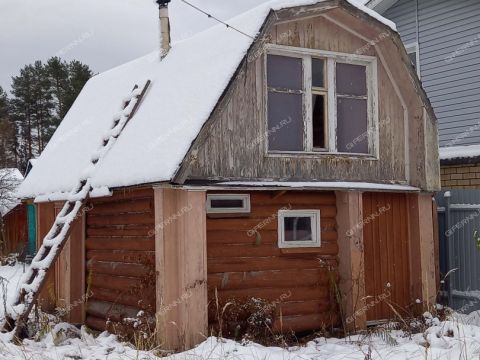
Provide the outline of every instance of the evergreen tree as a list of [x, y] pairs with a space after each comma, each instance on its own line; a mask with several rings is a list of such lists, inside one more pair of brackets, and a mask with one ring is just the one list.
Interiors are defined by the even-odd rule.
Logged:
[[11, 120], [9, 116], [9, 104], [8, 100], [7, 95], [0, 86], [0, 168], [12, 167], [16, 167], [17, 163], [16, 150], [16, 133], [14, 124]]
[[[93, 74], [88, 66], [77, 61], [66, 62], [57, 57], [53, 57], [43, 64], [40, 60], [20, 70], [20, 75], [12, 78], [12, 100], [7, 101], [10, 105], [7, 111], [16, 136], [13, 137], [13, 142], [7, 146], [14, 148], [14, 153], [16, 157], [17, 167], [24, 169], [29, 159], [39, 156], [59, 124], [68, 111], [86, 82]], [[11, 129], [0, 127], [0, 134], [7, 134]]]

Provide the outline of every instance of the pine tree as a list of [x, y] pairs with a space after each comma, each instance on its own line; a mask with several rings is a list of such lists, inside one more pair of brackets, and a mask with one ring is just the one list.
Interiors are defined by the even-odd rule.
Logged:
[[11, 120], [9, 116], [9, 103], [7, 95], [0, 86], [0, 168], [13, 167], [17, 167], [16, 144], [16, 132], [14, 124]]
[[[12, 78], [12, 93], [13, 97], [8, 108], [9, 116], [14, 123], [15, 136], [13, 143], [8, 146], [14, 146], [18, 167], [24, 169], [29, 159], [39, 156], [45, 147], [55, 130], [70, 108], [86, 82], [93, 74], [88, 66], [77, 61], [66, 62], [57, 57], [48, 60], [46, 64], [38, 61], [21, 69], [20, 75]], [[0, 132], [8, 133], [9, 129], [0, 128]]]

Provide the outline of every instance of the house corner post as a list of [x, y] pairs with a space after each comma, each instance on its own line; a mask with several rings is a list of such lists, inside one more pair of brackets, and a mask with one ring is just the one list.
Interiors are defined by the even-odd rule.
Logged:
[[163, 348], [171, 350], [183, 350], [190, 349], [204, 340], [207, 335], [208, 321], [206, 231], [205, 192], [193, 191], [178, 189], [160, 189], [155, 189], [155, 251], [157, 279], [156, 284], [156, 314], [158, 342]]
[[357, 191], [345, 192], [336, 191], [338, 241], [339, 249], [339, 271], [340, 281], [339, 288], [342, 295], [344, 323], [347, 331], [353, 331], [366, 328], [365, 293], [365, 280], [364, 261], [363, 238], [363, 210], [362, 193]]
[[436, 302], [437, 291], [436, 280], [435, 256], [434, 222], [432, 210], [432, 193], [421, 193], [419, 194], [410, 194], [408, 202], [409, 207], [410, 243], [410, 266], [412, 295], [413, 299], [418, 304], [416, 311], [423, 311]]

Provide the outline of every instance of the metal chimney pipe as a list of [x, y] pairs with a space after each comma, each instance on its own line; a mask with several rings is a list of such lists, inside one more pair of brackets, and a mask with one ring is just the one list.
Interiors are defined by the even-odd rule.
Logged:
[[165, 57], [171, 48], [170, 23], [169, 19], [168, 4], [171, 0], [155, 0], [159, 6], [160, 29], [161, 39], [161, 60]]

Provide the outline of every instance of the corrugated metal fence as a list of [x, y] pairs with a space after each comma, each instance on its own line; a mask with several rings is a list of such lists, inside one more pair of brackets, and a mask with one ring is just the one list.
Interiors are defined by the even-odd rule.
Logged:
[[477, 239], [480, 239], [480, 190], [453, 190], [441, 192], [437, 196], [440, 244], [440, 270], [443, 278], [446, 274], [452, 271], [445, 279], [442, 295], [452, 308], [461, 312], [466, 313], [480, 309], [480, 248], [477, 244]]

